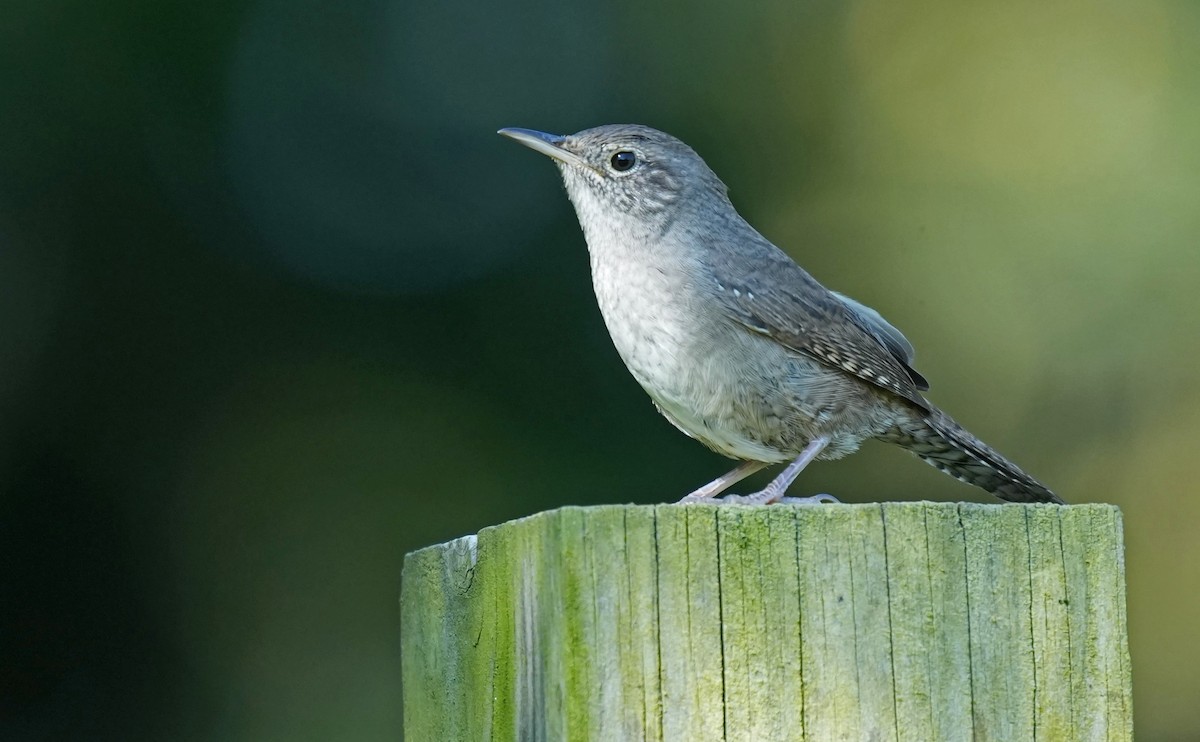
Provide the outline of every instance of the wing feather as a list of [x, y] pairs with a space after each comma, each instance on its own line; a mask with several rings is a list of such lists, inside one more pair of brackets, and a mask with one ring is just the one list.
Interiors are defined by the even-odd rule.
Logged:
[[725, 250], [712, 269], [718, 300], [730, 317], [750, 330], [767, 336], [784, 346], [852, 375], [928, 409], [930, 404], [919, 393], [928, 388], [927, 380], [912, 368], [913, 348], [904, 336], [873, 309], [825, 288], [779, 249], [759, 237], [771, 249], [751, 251], [756, 257], [749, 260], [733, 251]]

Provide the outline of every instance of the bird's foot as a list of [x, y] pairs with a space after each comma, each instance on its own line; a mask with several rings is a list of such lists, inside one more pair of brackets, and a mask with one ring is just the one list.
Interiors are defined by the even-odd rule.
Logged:
[[829, 494], [822, 493], [807, 497], [781, 497], [775, 493], [768, 490], [742, 496], [731, 494], [720, 497], [700, 497], [688, 496], [679, 501], [680, 504], [697, 503], [703, 503], [717, 505], [744, 505], [748, 506], [777, 504], [798, 505], [815, 505], [823, 503], [841, 503], [837, 498]]
[[829, 503], [840, 504], [841, 501], [831, 494], [825, 493], [821, 493], [806, 497], [783, 497], [776, 501], [777, 504], [798, 505], [815, 505], [823, 503]]
[[822, 502], [840, 502], [835, 498], [824, 493], [807, 498], [786, 498], [786, 491], [799, 474], [831, 442], [828, 437], [822, 436], [812, 440], [784, 470], [761, 491], [746, 496], [728, 495], [722, 498], [715, 498], [717, 494], [765, 466], [764, 462], [745, 461], [732, 471], [683, 498], [679, 503], [702, 503], [747, 505], [764, 505], [780, 502], [787, 504], [816, 504]]

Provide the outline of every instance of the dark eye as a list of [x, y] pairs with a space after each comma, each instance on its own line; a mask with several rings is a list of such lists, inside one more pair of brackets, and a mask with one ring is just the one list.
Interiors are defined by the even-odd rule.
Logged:
[[611, 167], [618, 172], [623, 172], [632, 168], [636, 163], [637, 159], [635, 154], [630, 151], [618, 151], [610, 158]]

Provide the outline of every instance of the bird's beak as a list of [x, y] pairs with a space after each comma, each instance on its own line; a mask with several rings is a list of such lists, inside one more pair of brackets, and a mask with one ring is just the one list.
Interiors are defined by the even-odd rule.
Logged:
[[534, 150], [565, 164], [589, 169], [593, 169], [590, 165], [576, 154], [564, 148], [565, 137], [529, 129], [517, 128], [502, 128], [496, 133], [512, 139]]

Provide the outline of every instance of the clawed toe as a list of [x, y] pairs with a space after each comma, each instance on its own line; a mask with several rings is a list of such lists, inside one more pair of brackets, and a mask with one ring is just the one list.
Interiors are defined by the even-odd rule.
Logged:
[[678, 501], [678, 504], [699, 504], [748, 506], [777, 504], [796, 505], [815, 505], [823, 503], [841, 503], [838, 499], [830, 494], [822, 493], [807, 497], [778, 497], [770, 492], [765, 491], [743, 496], [730, 494], [720, 497], [699, 497], [690, 495]]
[[678, 501], [677, 504], [698, 504], [721, 505], [759, 505], [770, 504], [771, 500], [762, 492], [744, 496], [729, 494], [722, 497], [704, 497], [692, 495], [687, 496]]
[[840, 500], [832, 495], [825, 493], [821, 493], [808, 497], [784, 497], [776, 501], [780, 504], [797, 505], [815, 505], [823, 503], [831, 503], [840, 504]]
[[761, 493], [756, 493], [750, 495], [742, 496], [731, 494], [725, 496], [719, 499], [722, 504], [739, 505], [761, 505], [770, 504], [770, 500]]

